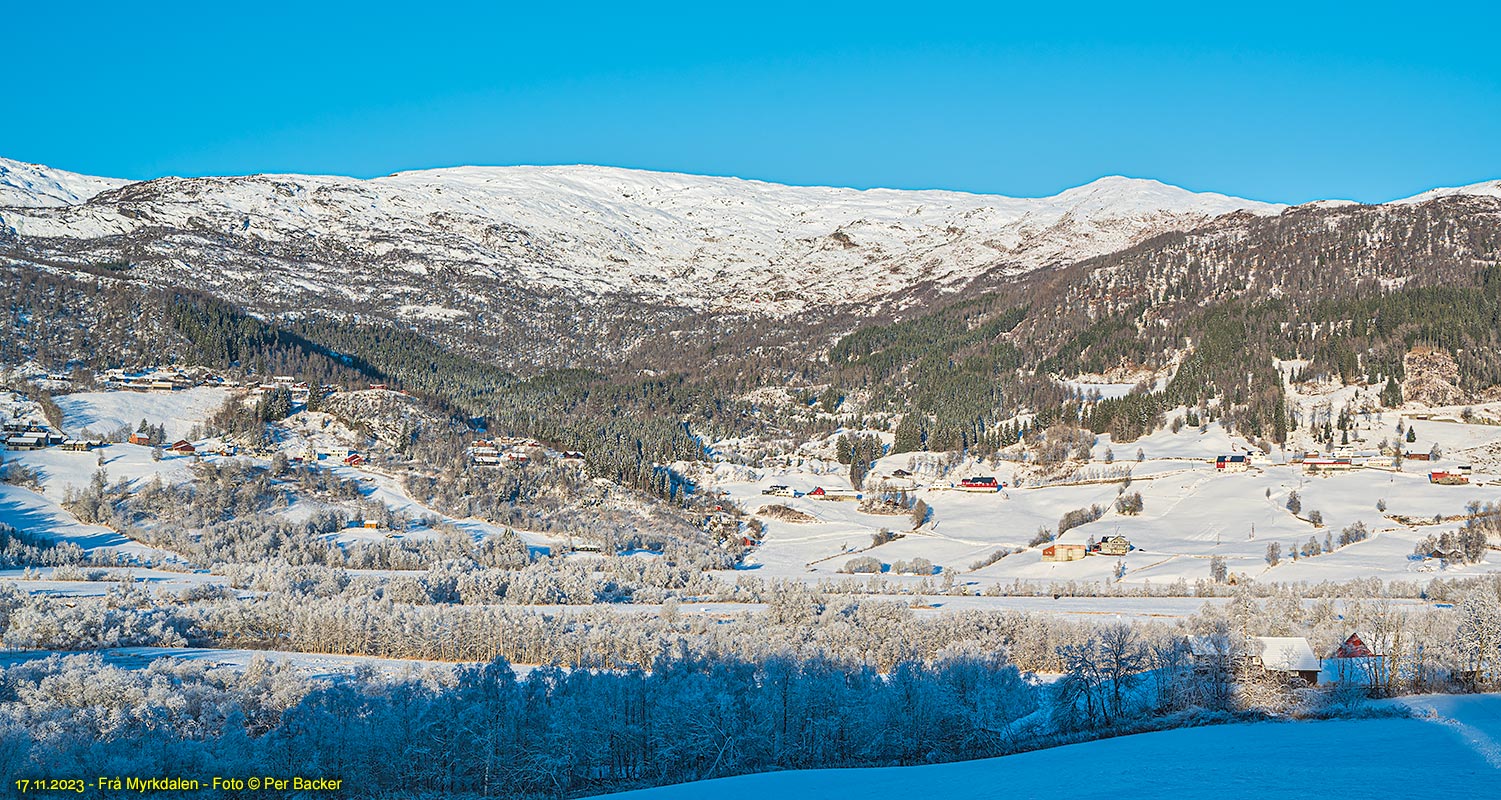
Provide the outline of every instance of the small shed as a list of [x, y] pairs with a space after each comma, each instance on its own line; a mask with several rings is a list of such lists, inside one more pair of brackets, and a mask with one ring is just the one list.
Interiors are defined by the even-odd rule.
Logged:
[[1231, 638], [1222, 634], [1189, 636], [1187, 640], [1189, 654], [1193, 663], [1193, 668], [1196, 673], [1208, 673], [1214, 671], [1226, 672], [1230, 670], [1237, 656], [1237, 651]]

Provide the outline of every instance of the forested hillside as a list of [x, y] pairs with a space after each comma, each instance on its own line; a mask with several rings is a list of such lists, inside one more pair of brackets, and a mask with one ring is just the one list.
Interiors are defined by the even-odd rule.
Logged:
[[[917, 412], [921, 444], [939, 450], [995, 440], [999, 423], [1025, 411], [1040, 412], [1046, 425], [1072, 399], [1064, 415], [1120, 439], [1132, 439], [1159, 424], [1162, 410], [1219, 399], [1224, 413], [1249, 434], [1280, 442], [1288, 423], [1281, 399], [1284, 375], [1274, 368], [1274, 359], [1307, 361], [1292, 379], [1334, 379], [1375, 385], [1404, 380], [1403, 355], [1416, 346], [1433, 346], [1455, 354], [1464, 390], [1479, 393], [1501, 380], [1501, 201], [1464, 197], [1419, 205], [1295, 209], [1273, 218], [1234, 214], [1191, 232], [1170, 234], [1060, 271], [973, 287], [970, 296], [898, 322], [854, 331], [830, 350], [830, 380], [845, 391], [868, 390], [874, 409]], [[1083, 374], [1131, 380], [1156, 375], [1165, 381], [1159, 392], [1139, 391], [1122, 398], [1073, 397], [1055, 378]]]
[[[454, 329], [328, 309], [259, 317], [220, 297], [142, 279], [128, 264], [4, 266], [10, 285], [0, 357], [13, 364], [32, 360], [52, 370], [140, 365], [175, 360], [255, 375], [288, 374], [341, 387], [384, 382], [423, 397], [436, 408], [484, 429], [539, 438], [586, 454], [596, 474], [672, 496], [680, 484], [661, 465], [700, 456], [704, 441], [749, 435], [805, 437], [841, 423], [887, 428], [902, 415], [896, 449], [993, 451], [1059, 421], [1130, 440], [1164, 423], [1163, 410], [1198, 405], [1252, 437], [1281, 442], [1291, 421], [1282, 401], [1285, 379], [1369, 383], [1390, 400], [1404, 377], [1403, 356], [1417, 346], [1440, 348], [1456, 359], [1460, 389], [1477, 394], [1501, 382], [1501, 232], [1501, 199], [1459, 196], [1410, 205], [1297, 208], [1275, 216], [1235, 214], [1056, 270], [981, 276], [957, 293], [922, 283], [878, 301], [820, 308], [784, 318], [702, 311], [661, 320], [649, 307], [618, 317], [598, 306], [556, 319], [559, 334], [601, 357], [516, 367], [533, 349], [500, 319], [466, 347], [452, 347]], [[1080, 374], [1143, 385], [1125, 396], [1097, 397], [1061, 381]], [[636, 326], [650, 347], [607, 346], [604, 339], [621, 335], [613, 320]], [[770, 408], [748, 398], [768, 390], [781, 399]]]

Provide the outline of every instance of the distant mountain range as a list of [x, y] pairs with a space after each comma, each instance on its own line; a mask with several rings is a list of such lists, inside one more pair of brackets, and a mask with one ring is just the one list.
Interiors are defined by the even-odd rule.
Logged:
[[127, 262], [142, 275], [191, 279], [266, 310], [301, 307], [333, 294], [403, 319], [476, 317], [511, 290], [568, 295], [580, 303], [624, 297], [695, 309], [733, 309], [785, 315], [823, 304], [863, 301], [928, 280], [951, 285], [990, 271], [1017, 273], [1114, 251], [1162, 231], [1184, 229], [1233, 210], [1272, 215], [1283, 207], [1219, 195], [1194, 193], [1152, 181], [1110, 177], [1047, 198], [1025, 199], [942, 191], [850, 190], [596, 167], [469, 167], [402, 173], [372, 180], [290, 175], [155, 180], [131, 184], [1, 161], [0, 226], [38, 255], [65, 261]]
[[[714, 319], [783, 319], [806, 314], [890, 312], [1001, 281], [1126, 250], [1166, 233], [1191, 231], [1231, 214], [1251, 219], [1283, 215], [1288, 207], [1210, 193], [1197, 193], [1149, 180], [1109, 177], [1042, 199], [936, 191], [795, 187], [755, 181], [598, 167], [466, 167], [402, 173], [376, 179], [291, 175], [159, 179], [141, 182], [96, 178], [0, 158], [0, 262], [53, 271], [85, 270], [119, 279], [204, 290], [261, 316], [355, 315], [416, 329], [450, 344], [484, 347], [503, 363], [575, 364], [636, 350], [664, 329], [712, 330]], [[1501, 195], [1501, 181], [1436, 190], [1399, 202], [1409, 206], [1452, 195]], [[587, 350], [569, 342], [586, 334], [594, 343]]]

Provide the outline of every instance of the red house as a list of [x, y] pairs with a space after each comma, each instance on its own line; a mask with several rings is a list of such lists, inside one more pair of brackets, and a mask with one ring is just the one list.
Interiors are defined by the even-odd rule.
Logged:
[[352, 453], [341, 460], [345, 465], [357, 467], [363, 465], [367, 460], [360, 454], [356, 453]]
[[971, 476], [963, 479], [960, 484], [960, 488], [967, 489], [990, 490], [998, 490], [999, 484], [996, 478], [988, 476]]
[[172, 444], [170, 448], [171, 452], [179, 454], [193, 454], [196, 450], [195, 446], [190, 442], [186, 440], [178, 440]]
[[149, 436], [143, 433], [132, 433], [128, 438], [128, 442], [135, 445], [148, 446], [150, 445], [150, 440]]
[[809, 496], [816, 497], [821, 497], [826, 495], [825, 490], [821, 487], [816, 487], [806, 494]]

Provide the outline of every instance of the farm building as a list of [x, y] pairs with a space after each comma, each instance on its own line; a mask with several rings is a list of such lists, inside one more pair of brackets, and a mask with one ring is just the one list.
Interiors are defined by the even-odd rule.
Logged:
[[46, 434], [31, 434], [16, 434], [7, 438], [5, 442], [7, 449], [19, 451], [39, 450], [44, 449], [48, 446]]
[[960, 483], [960, 488], [967, 491], [999, 491], [1000, 485], [996, 478], [988, 476], [971, 476], [963, 479]]
[[1324, 660], [1320, 680], [1324, 682], [1351, 682], [1373, 689], [1385, 685], [1388, 677], [1388, 659], [1381, 651], [1385, 649], [1381, 645], [1379, 639], [1357, 633], [1352, 634], [1343, 642]]
[[1087, 547], [1083, 544], [1063, 544], [1053, 543], [1042, 549], [1042, 562], [1066, 562], [1080, 560], [1087, 556]]
[[482, 466], [495, 466], [501, 463], [500, 452], [493, 442], [486, 440], [475, 440], [469, 449], [471, 463]]
[[1408, 460], [1423, 461], [1427, 461], [1431, 460], [1431, 454], [1424, 452], [1406, 452], [1403, 457]]
[[128, 443], [135, 445], [148, 446], [151, 444], [150, 437], [144, 433], [131, 433], [128, 438]]
[[1318, 457], [1305, 457], [1302, 463], [1305, 473], [1313, 473], [1354, 470], [1353, 460], [1346, 458], [1320, 456]]
[[1468, 477], [1458, 472], [1438, 471], [1433, 471], [1429, 473], [1430, 483], [1440, 485], [1467, 485], [1469, 481]]
[[170, 451], [177, 454], [188, 455], [195, 453], [196, 449], [192, 443], [186, 440], [179, 440], [171, 444]]
[[1127, 537], [1119, 535], [1111, 535], [1103, 538], [1098, 545], [1098, 552], [1102, 555], [1111, 555], [1122, 556], [1129, 553], [1132, 547]]
[[1218, 471], [1227, 472], [1245, 472], [1249, 467], [1249, 459], [1246, 455], [1240, 454], [1233, 454], [1231, 455], [1221, 455], [1215, 458], [1215, 466]]
[[1310, 686], [1318, 684], [1321, 663], [1304, 637], [1251, 637], [1248, 643], [1251, 662], [1269, 674], [1301, 679]]
[[346, 465], [356, 467], [363, 465], [367, 461], [360, 453], [351, 453], [340, 461]]
[[62, 449], [67, 451], [80, 452], [87, 452], [97, 447], [102, 446], [102, 442], [90, 440], [72, 439], [67, 439], [62, 444]]

